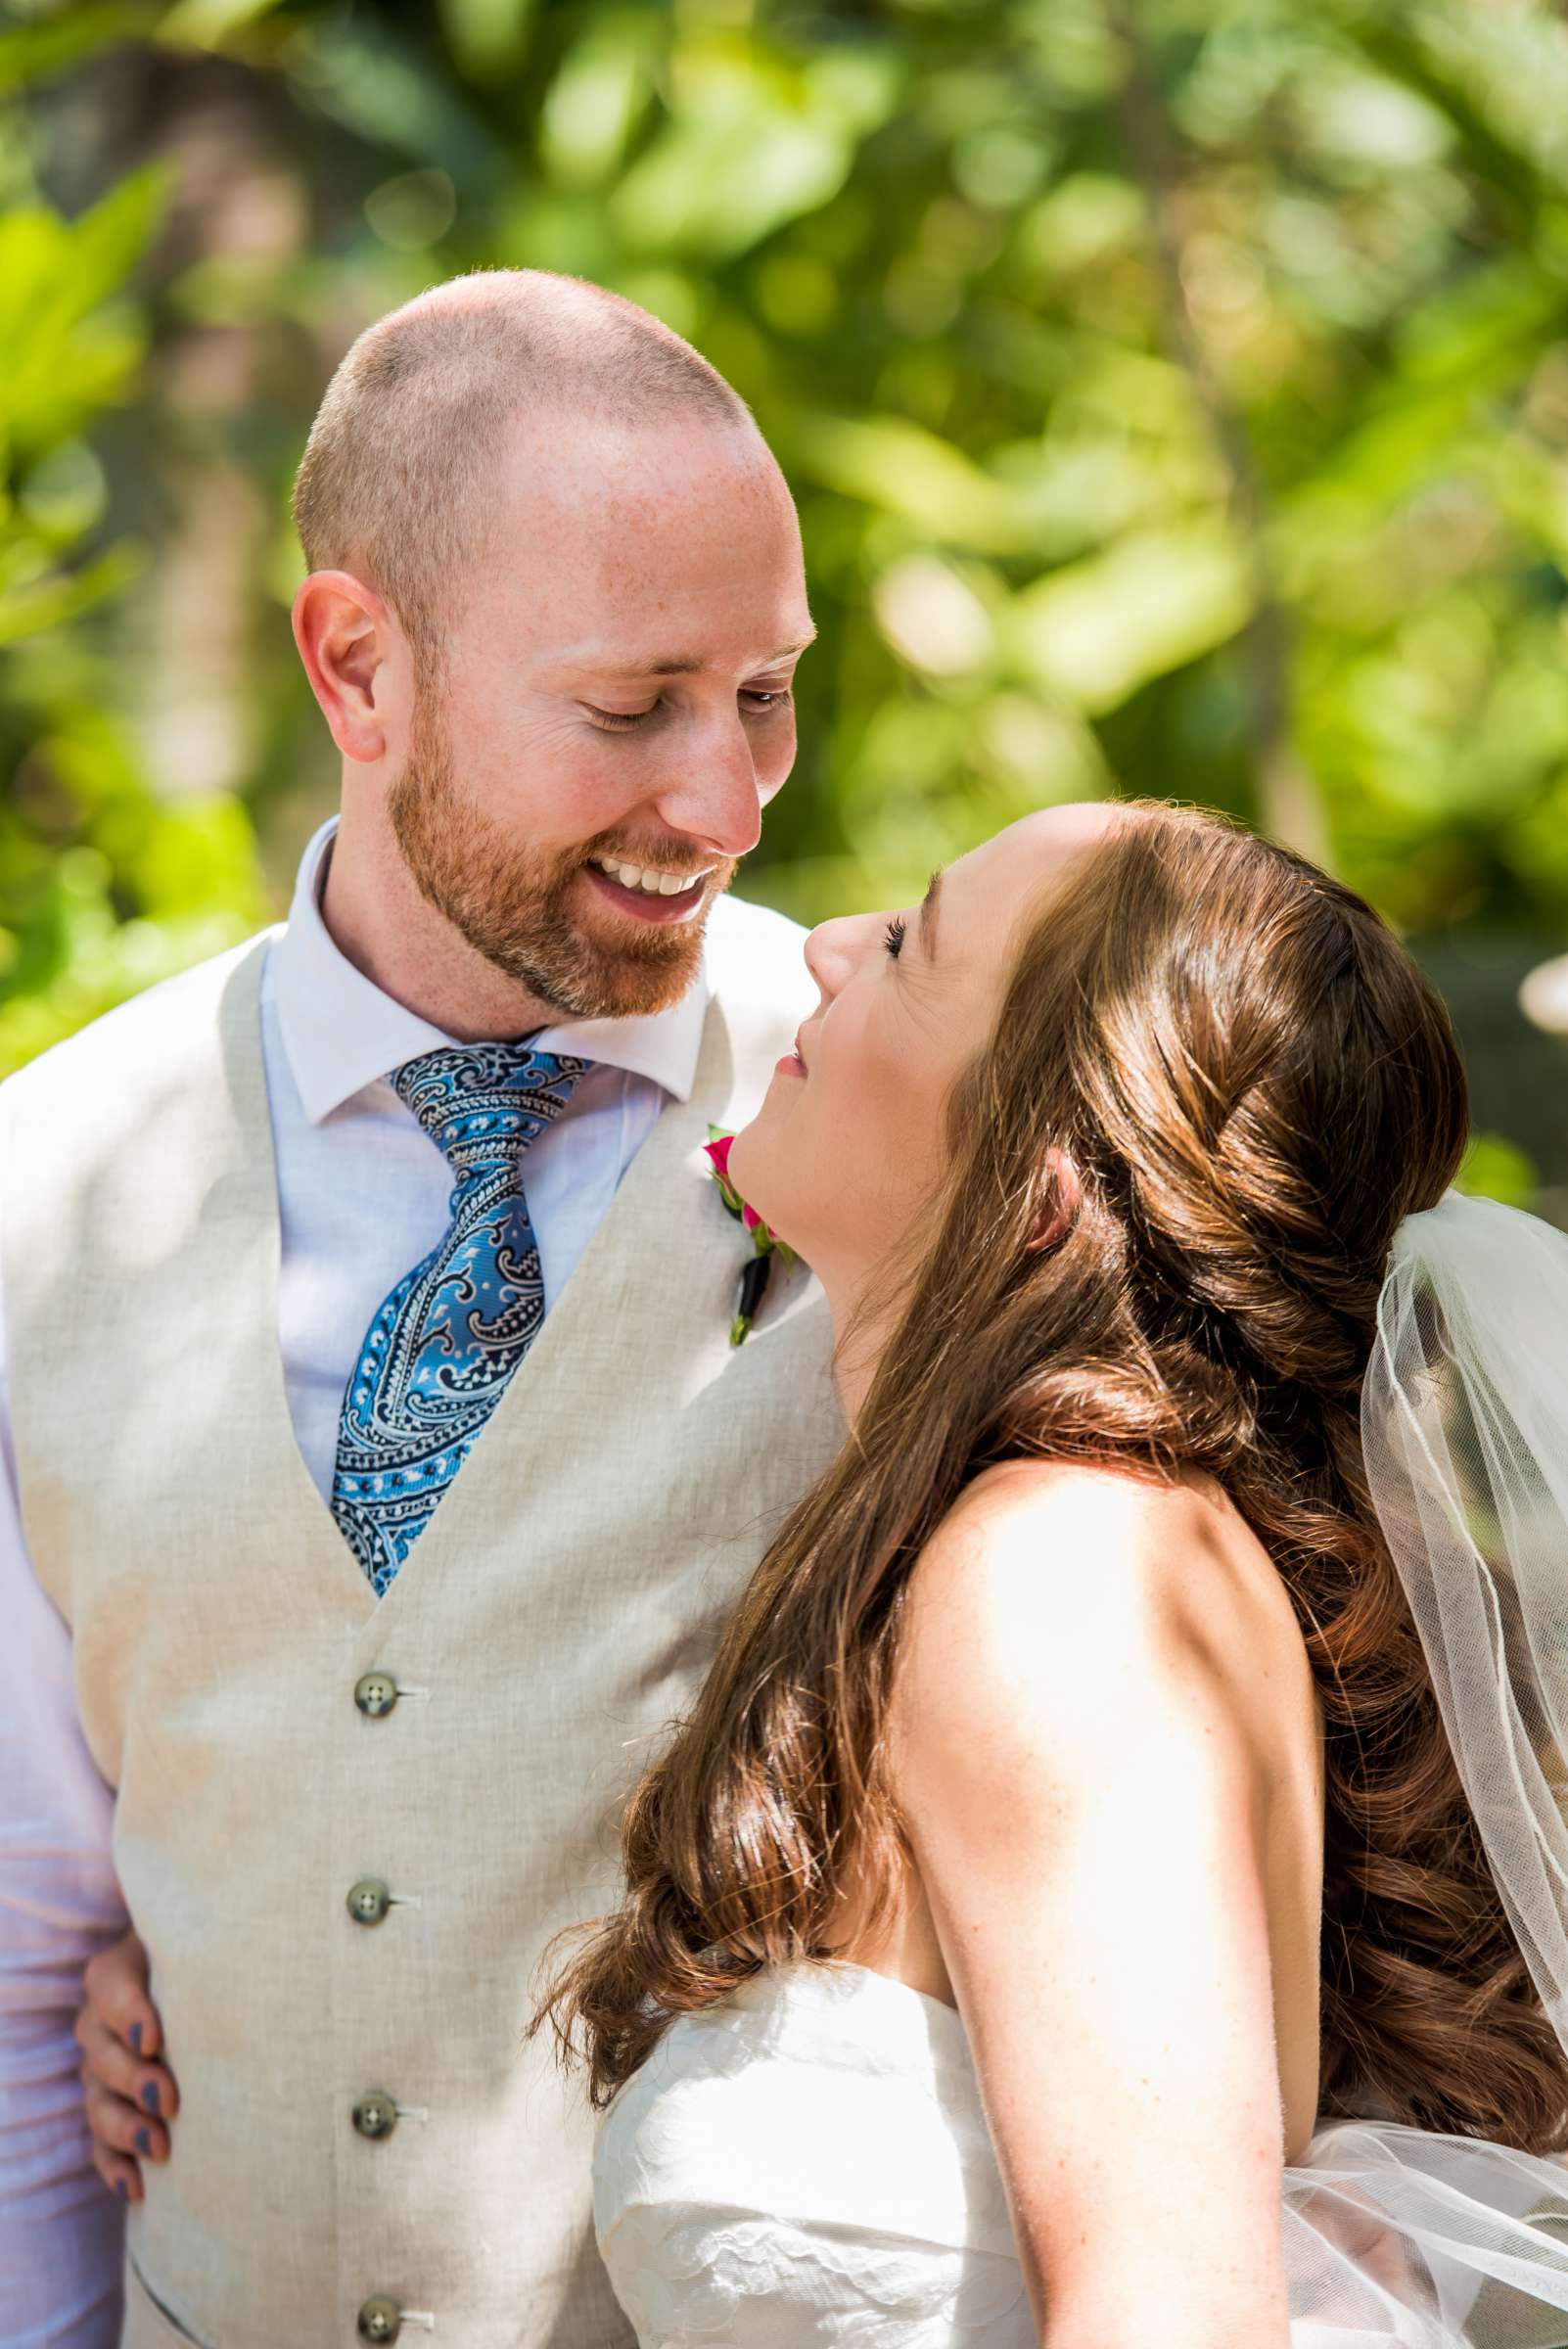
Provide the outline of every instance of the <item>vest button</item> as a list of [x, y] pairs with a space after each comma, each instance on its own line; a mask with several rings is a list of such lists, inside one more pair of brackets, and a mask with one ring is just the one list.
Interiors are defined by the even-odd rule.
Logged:
[[397, 2110], [394, 2100], [384, 2092], [376, 2091], [362, 2096], [352, 2108], [352, 2124], [357, 2133], [369, 2140], [380, 2140], [392, 2134], [397, 2123]]
[[402, 2313], [397, 2304], [387, 2298], [378, 2296], [367, 2300], [358, 2311], [357, 2327], [361, 2339], [372, 2342], [396, 2342], [401, 2330]]
[[389, 1889], [384, 1881], [377, 1879], [360, 1879], [351, 1889], [347, 1897], [348, 1912], [355, 1922], [365, 1926], [377, 1926], [384, 1920], [391, 1904]]
[[398, 1701], [399, 1689], [393, 1678], [389, 1673], [374, 1671], [361, 1676], [354, 1688], [354, 1701], [361, 1713], [372, 1719], [380, 1719], [391, 1712]]

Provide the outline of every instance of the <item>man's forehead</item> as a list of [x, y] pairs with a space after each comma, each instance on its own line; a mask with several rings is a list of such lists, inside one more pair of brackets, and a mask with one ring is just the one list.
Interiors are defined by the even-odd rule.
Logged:
[[755, 425], [700, 415], [676, 415], [632, 425], [586, 413], [577, 417], [549, 411], [517, 417], [505, 434], [494, 474], [499, 494], [543, 508], [599, 507], [609, 514], [688, 502], [693, 492], [722, 499], [787, 493], [776, 460]]

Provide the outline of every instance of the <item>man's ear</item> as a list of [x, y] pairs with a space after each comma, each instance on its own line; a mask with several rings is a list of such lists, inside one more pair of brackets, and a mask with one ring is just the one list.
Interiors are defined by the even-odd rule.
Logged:
[[1035, 1254], [1058, 1245], [1066, 1236], [1077, 1215], [1082, 1195], [1078, 1173], [1064, 1151], [1053, 1147], [1045, 1156], [1045, 1186], [1035, 1227], [1027, 1244], [1027, 1253]]
[[328, 571], [309, 574], [297, 592], [293, 613], [295, 638], [307, 677], [339, 750], [348, 759], [367, 764], [383, 757], [388, 749], [387, 659], [398, 638], [390, 611], [373, 589], [345, 571]]

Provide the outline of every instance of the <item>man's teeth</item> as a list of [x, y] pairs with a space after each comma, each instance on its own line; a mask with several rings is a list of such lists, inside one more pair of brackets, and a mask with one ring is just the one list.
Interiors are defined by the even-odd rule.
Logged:
[[624, 888], [668, 897], [685, 893], [698, 882], [707, 878], [707, 873], [679, 875], [660, 872], [603, 858], [593, 858], [594, 865]]

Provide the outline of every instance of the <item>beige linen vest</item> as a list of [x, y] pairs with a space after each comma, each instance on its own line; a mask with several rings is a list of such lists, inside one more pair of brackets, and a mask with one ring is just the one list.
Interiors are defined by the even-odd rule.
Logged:
[[[377, 1601], [309, 1478], [293, 1437], [278, 1348], [279, 1221], [258, 1017], [261, 940], [113, 1014], [8, 1083], [0, 1262], [23, 1525], [41, 1582], [73, 1628], [80, 1713], [95, 1761], [117, 1793], [115, 1859], [144, 1940], [183, 2098], [171, 2157], [131, 2218], [126, 2344], [275, 2349], [355, 2342], [362, 2305], [380, 2296], [405, 2311], [401, 2338], [463, 2349], [595, 2349], [629, 2339], [591, 2244], [589, 2112], [542, 2040], [524, 2047], [531, 1979], [552, 1934], [610, 1906], [616, 1883], [615, 1819], [630, 1777], [693, 1692], [724, 1616], [779, 1521], [842, 1440], [821, 1291], [799, 1269], [738, 1351], [727, 1338], [745, 1242], [706, 1176], [706, 1126], [745, 1122], [788, 1039], [793, 1014], [728, 987], [711, 1002], [692, 1100], [668, 1106], [456, 1482], [386, 1596]], [[354, 1921], [346, 1898], [358, 1879], [381, 1879], [393, 1901], [380, 1923]], [[402, 2108], [390, 2135], [366, 2137], [352, 2115], [372, 2090]], [[355, 1706], [355, 1683], [375, 1669], [402, 1691], [379, 1718]]]

